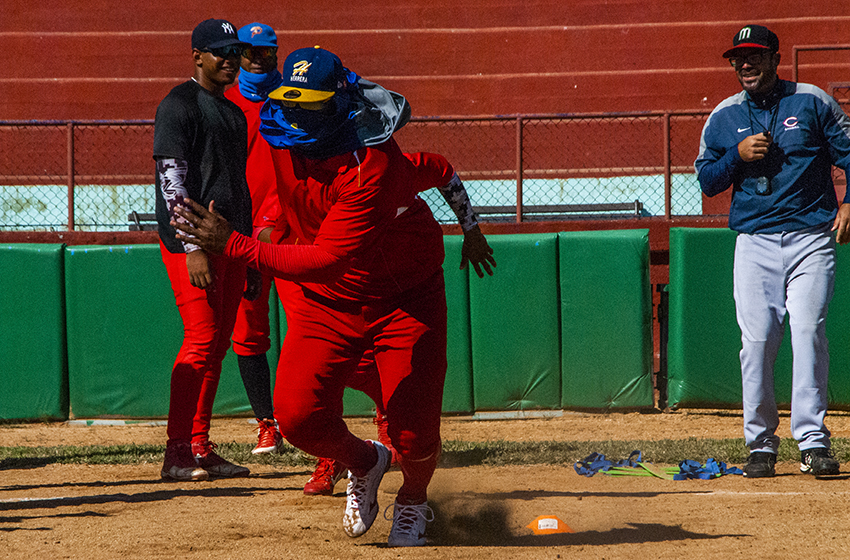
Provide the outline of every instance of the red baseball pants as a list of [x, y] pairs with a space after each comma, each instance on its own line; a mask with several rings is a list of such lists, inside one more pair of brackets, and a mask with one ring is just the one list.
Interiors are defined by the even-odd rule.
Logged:
[[184, 339], [172, 370], [170, 400], [167, 433], [169, 442], [198, 442], [208, 438], [212, 410], [221, 372], [221, 363], [229, 347], [237, 310], [244, 289], [246, 269], [244, 265], [225, 257], [208, 254], [213, 280], [208, 289], [200, 289], [191, 285], [186, 264], [186, 255], [182, 253], [171, 254], [160, 242], [162, 256], [175, 296], [184, 327]]
[[262, 289], [258, 298], [252, 301], [242, 299], [240, 303], [232, 335], [233, 349], [236, 354], [242, 356], [251, 356], [264, 354], [270, 349], [269, 296], [273, 277], [263, 274], [262, 279]]
[[386, 412], [389, 437], [399, 453], [404, 480], [398, 499], [400, 503], [420, 503], [427, 498], [427, 488], [436, 466], [440, 450], [440, 422], [446, 366], [446, 342], [447, 330], [445, 286], [441, 270], [427, 281], [403, 294], [365, 305], [331, 300], [300, 289], [287, 294], [287, 330], [278, 367], [275, 389], [275, 416], [288, 441], [309, 454], [338, 460], [356, 472], [367, 471], [374, 463], [375, 454], [370, 446], [350, 433], [342, 417], [344, 388], [351, 379], [367, 350], [372, 349], [380, 380], [380, 398]]

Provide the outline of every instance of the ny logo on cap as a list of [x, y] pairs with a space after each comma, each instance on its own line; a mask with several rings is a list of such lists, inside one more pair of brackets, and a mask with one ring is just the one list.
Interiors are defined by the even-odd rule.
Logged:
[[743, 41], [745, 39], [749, 39], [751, 34], [751, 30], [750, 27], [744, 27], [739, 31], [738, 38], [739, 41]]
[[312, 63], [303, 60], [298, 62], [294, 64], [293, 69], [293, 75], [301, 75], [305, 74], [308, 70]]
[[229, 22], [222, 22], [222, 27], [225, 33], [230, 34], [235, 34], [235, 30]]

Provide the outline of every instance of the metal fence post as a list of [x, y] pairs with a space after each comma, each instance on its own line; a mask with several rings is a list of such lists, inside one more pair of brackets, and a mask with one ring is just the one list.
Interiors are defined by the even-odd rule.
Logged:
[[70, 122], [66, 124], [67, 134], [67, 189], [68, 211], [68, 230], [72, 232], [75, 228], [74, 205], [75, 175], [74, 123]]
[[516, 156], [516, 179], [517, 183], [516, 204], [516, 222], [519, 223], [523, 221], [522, 215], [523, 195], [523, 116], [517, 116], [516, 143], [516, 147], [517, 151]]

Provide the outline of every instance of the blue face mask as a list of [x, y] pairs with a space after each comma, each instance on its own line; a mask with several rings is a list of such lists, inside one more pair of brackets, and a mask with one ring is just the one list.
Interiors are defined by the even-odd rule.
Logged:
[[272, 147], [292, 150], [311, 159], [323, 159], [355, 150], [361, 146], [353, 114], [350, 110], [351, 102], [348, 92], [340, 91], [331, 99], [329, 107], [323, 110], [315, 111], [306, 110], [299, 107], [286, 107], [280, 102], [268, 99], [260, 111], [260, 132]]
[[255, 102], [261, 102], [267, 99], [268, 93], [280, 86], [282, 79], [280, 72], [276, 69], [268, 73], [262, 74], [256, 74], [248, 72], [243, 69], [240, 72], [238, 84], [240, 92], [245, 98]]

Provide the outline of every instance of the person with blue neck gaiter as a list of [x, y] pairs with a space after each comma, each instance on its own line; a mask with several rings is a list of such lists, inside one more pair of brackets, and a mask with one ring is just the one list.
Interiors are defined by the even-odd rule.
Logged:
[[265, 101], [269, 93], [281, 85], [281, 75], [277, 68], [277, 38], [275, 32], [270, 26], [259, 23], [253, 23], [240, 28], [238, 34], [241, 40], [252, 45], [242, 52], [241, 67], [243, 71], [239, 76], [238, 83], [239, 92], [247, 99], [260, 104]]
[[[271, 240], [270, 233], [280, 212], [274, 168], [271, 159], [272, 146], [259, 134], [260, 111], [270, 92], [283, 85], [281, 75], [277, 68], [277, 35], [269, 25], [255, 22], [238, 29], [238, 38], [249, 45], [243, 52], [240, 65], [241, 69], [236, 85], [226, 91], [225, 96], [241, 108], [248, 123], [248, 155], [246, 175], [253, 203], [253, 214], [254, 237], [267, 242]], [[283, 438], [274, 420], [270, 369], [266, 352], [270, 349], [269, 296], [272, 276], [251, 272], [263, 278], [258, 296], [252, 300], [242, 298], [232, 338], [240, 372], [249, 402], [258, 423], [258, 443], [252, 454], [272, 453], [280, 448]], [[303, 488], [306, 495], [332, 495], [334, 486], [348, 472], [346, 467], [329, 459], [319, 458], [315, 471]], [[374, 363], [367, 358], [360, 369], [362, 374], [350, 384], [369, 395], [376, 403], [376, 422], [379, 438], [392, 450], [387, 434], [386, 421], [380, 401], [380, 389]], [[279, 296], [283, 297], [287, 290], [278, 279]]]
[[378, 488], [392, 461], [393, 451], [379, 441], [362, 440], [350, 432], [343, 417], [343, 394], [369, 354], [373, 365], [366, 381], [378, 382], [380, 390], [376, 403], [382, 403], [387, 419], [387, 436], [397, 452], [403, 481], [396, 496], [387, 544], [392, 547], [424, 546], [426, 524], [435, 516], [427, 501], [427, 491], [441, 452], [440, 422], [447, 361], [447, 311], [443, 264], [445, 254], [442, 229], [419, 193], [437, 187], [457, 215], [465, 234], [460, 268], [472, 263], [479, 277], [492, 273], [493, 254], [478, 226], [471, 203], [453, 166], [439, 153], [404, 153], [392, 135], [411, 117], [405, 98], [351, 74], [332, 51], [307, 47], [290, 52], [282, 65], [283, 85], [270, 94], [261, 111], [260, 133], [271, 146], [281, 214], [269, 244], [236, 232], [212, 209], [187, 201], [191, 209], [178, 212], [187, 222], [174, 223], [179, 241], [192, 240], [213, 253], [235, 257], [289, 285], [279, 289], [286, 313], [287, 331], [279, 358], [273, 410], [288, 443], [307, 453], [345, 465], [350, 473], [342, 522], [346, 535], [355, 538], [367, 533], [379, 514]]
[[[277, 36], [270, 26], [256, 22], [240, 28], [237, 33], [240, 40], [249, 45], [243, 51], [240, 63], [241, 70], [236, 84], [225, 92], [225, 96], [242, 110], [247, 120], [248, 136], [248, 156], [246, 170], [247, 183], [251, 193], [254, 236], [263, 239], [262, 232], [271, 230], [280, 212], [270, 146], [259, 134], [259, 111], [268, 94], [281, 84], [281, 75], [277, 68]], [[253, 454], [270, 453], [278, 449], [283, 440], [274, 421], [271, 388], [271, 375], [266, 353], [270, 349], [269, 296], [272, 278], [252, 270], [254, 276], [261, 276], [262, 281], [254, 283], [260, 290], [255, 299], [242, 298], [232, 338], [240, 372], [251, 407], [258, 422], [258, 445], [252, 450]]]

